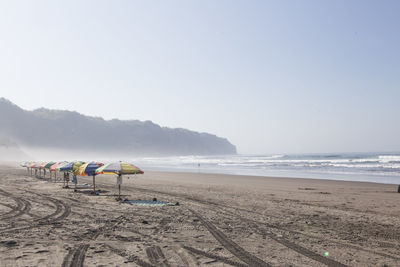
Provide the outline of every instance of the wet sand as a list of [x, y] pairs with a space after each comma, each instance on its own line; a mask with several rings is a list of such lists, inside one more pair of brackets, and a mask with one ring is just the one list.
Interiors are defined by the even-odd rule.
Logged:
[[[395, 185], [324, 180], [256, 177], [193, 173], [149, 172], [123, 180], [122, 190], [123, 198], [149, 200], [156, 198], [160, 201], [179, 202], [179, 206], [140, 206], [114, 201], [117, 189], [115, 176], [98, 176], [95, 183], [102, 192], [99, 196], [90, 195], [90, 189], [82, 189], [75, 193], [73, 189], [63, 189], [61, 183], [29, 176], [24, 168], [2, 165], [0, 169], [0, 266], [7, 266], [400, 266], [400, 196]], [[92, 177], [79, 177], [78, 182], [92, 184]]]

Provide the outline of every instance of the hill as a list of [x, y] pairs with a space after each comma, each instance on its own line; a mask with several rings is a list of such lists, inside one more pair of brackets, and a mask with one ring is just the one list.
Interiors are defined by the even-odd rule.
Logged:
[[122, 155], [199, 155], [236, 154], [236, 147], [227, 140], [208, 133], [199, 133], [185, 129], [162, 127], [150, 121], [128, 120], [105, 120], [101, 118], [86, 116], [76, 112], [41, 108], [33, 111], [24, 110], [4, 98], [0, 98], [0, 135], [8, 138], [25, 147], [39, 147], [44, 149], [81, 150], [103, 153], [118, 153]]

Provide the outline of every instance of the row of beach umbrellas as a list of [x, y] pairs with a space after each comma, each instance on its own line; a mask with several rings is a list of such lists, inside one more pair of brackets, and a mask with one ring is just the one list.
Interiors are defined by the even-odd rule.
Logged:
[[34, 170], [36, 174], [39, 170], [39, 175], [40, 177], [43, 170], [44, 178], [48, 170], [50, 174], [50, 179], [53, 172], [56, 180], [57, 172], [63, 172], [65, 177], [71, 173], [74, 175], [75, 189], [77, 184], [76, 176], [93, 176], [93, 192], [96, 193], [96, 188], [95, 179], [96, 175], [104, 174], [111, 175], [117, 175], [117, 181], [119, 194], [118, 195], [118, 199], [121, 199], [120, 196], [122, 180], [123, 175], [141, 174], [145, 173], [140, 169], [131, 163], [121, 161], [112, 163], [104, 164], [100, 162], [94, 162], [96, 161], [86, 163], [82, 161], [70, 161], [72, 162], [65, 161], [57, 162], [52, 161], [48, 162], [22, 162], [20, 165], [27, 168], [28, 172], [30, 172], [32, 176]]

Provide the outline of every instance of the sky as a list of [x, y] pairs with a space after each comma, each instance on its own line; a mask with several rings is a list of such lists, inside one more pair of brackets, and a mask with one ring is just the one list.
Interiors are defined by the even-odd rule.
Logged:
[[236, 145], [239, 153], [248, 154], [362, 152], [379, 152], [400, 151], [400, 1], [341, 0], [333, 1], [281, 1], [201, 0], [195, 1], [100, 1], [0, 1], [0, 97], [4, 97], [25, 109], [31, 110], [42, 107], [77, 111], [81, 113], [106, 118], [150, 120], [162, 126], [186, 128], [201, 132], [209, 132], [225, 138]]

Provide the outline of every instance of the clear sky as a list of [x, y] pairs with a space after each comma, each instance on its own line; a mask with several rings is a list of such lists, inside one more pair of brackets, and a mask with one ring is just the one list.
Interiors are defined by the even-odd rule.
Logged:
[[333, 1], [239, 1], [225, 0], [171, 1], [0, 1], [0, 95], [29, 110], [41, 107], [74, 110], [84, 114], [111, 118], [150, 120], [163, 126], [181, 127], [226, 137], [237, 146], [239, 153], [296, 153], [390, 151], [400, 151], [400, 1], [337, 0]]

